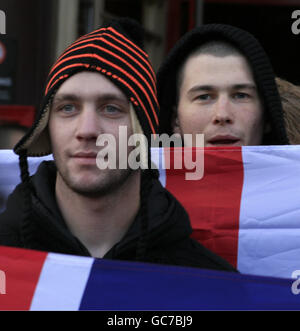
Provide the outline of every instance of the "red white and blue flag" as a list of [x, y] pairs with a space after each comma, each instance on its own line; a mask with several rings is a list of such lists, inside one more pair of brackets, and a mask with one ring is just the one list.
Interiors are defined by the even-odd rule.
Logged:
[[[294, 272], [300, 269], [300, 146], [246, 146], [248, 147], [204, 148], [204, 173], [200, 180], [185, 180], [185, 174], [193, 170], [174, 169], [171, 161], [169, 168], [165, 169], [166, 150], [153, 150], [152, 156], [155, 163], [160, 158], [160, 181], [183, 205], [189, 213], [193, 229], [193, 237], [198, 240], [205, 246], [226, 259], [244, 275], [225, 275], [226, 280], [209, 271], [188, 271], [190, 278], [186, 276], [182, 296], [187, 293], [194, 297], [189, 284], [194, 284], [192, 273], [202, 278], [200, 291], [205, 291], [205, 283], [209, 284], [215, 276], [218, 280], [214, 284], [220, 291], [215, 291], [219, 302], [224, 302], [218, 295], [226, 292], [233, 305], [237, 302], [232, 294], [227, 293], [225, 287], [229, 286], [233, 292], [236, 290], [246, 294], [247, 300], [243, 303], [246, 308], [246, 302], [254, 304], [255, 298], [249, 299], [250, 284], [261, 284], [255, 289], [251, 289], [252, 293], [267, 290], [271, 305], [271, 292], [276, 289], [277, 302], [280, 307], [278, 284], [284, 284], [286, 296], [282, 296], [287, 308], [293, 300], [300, 301], [300, 297], [290, 293], [290, 281]], [[83, 291], [76, 300], [72, 296], [69, 300], [76, 304], [62, 307], [62, 309], [84, 309], [93, 305], [85, 306], [83, 300], [92, 272], [96, 267], [99, 279], [105, 284], [113, 285], [120, 291], [130, 283], [134, 276], [126, 274], [126, 270], [136, 270], [146, 276], [148, 267], [160, 273], [161, 267], [167, 275], [170, 270], [179, 276], [184, 269], [177, 273], [175, 269], [156, 266], [123, 264], [118, 262], [97, 260], [53, 254], [40, 253], [42, 262], [39, 267], [32, 265], [30, 255], [27, 260], [22, 254], [16, 258], [16, 264], [6, 279], [18, 277], [19, 286], [13, 285], [16, 291], [30, 281], [33, 291], [26, 309], [46, 308], [35, 295], [40, 291], [38, 285], [44, 278], [44, 274], [56, 284], [66, 291], [73, 286]], [[18, 158], [10, 151], [0, 151], [0, 191], [7, 195], [19, 181]], [[65, 276], [70, 282], [60, 284], [54, 277], [60, 274], [62, 269], [71, 270], [72, 276]], [[177, 306], [163, 300], [172, 309], [193, 309], [183, 300]], [[42, 159], [38, 158], [28, 158], [32, 174]], [[9, 253], [1, 248], [0, 253], [0, 270], [3, 270], [4, 262]], [[126, 269], [119, 280], [117, 274], [112, 278], [111, 270], [118, 270], [124, 266]], [[51, 294], [52, 287], [44, 284], [41, 291], [47, 296]], [[110, 302], [108, 293], [100, 286], [102, 293], [105, 302]], [[238, 286], [245, 281], [248, 285], [242, 290]], [[210, 308], [209, 304], [201, 306], [198, 299], [198, 308]], [[37, 268], [33, 281], [29, 280], [34, 269]], [[111, 266], [110, 273], [105, 273], [107, 265]], [[53, 266], [54, 270], [47, 269], [48, 262]], [[174, 278], [174, 286], [182, 287]], [[147, 287], [144, 291], [152, 291], [154, 296], [153, 288]], [[166, 284], [172, 283], [166, 275]], [[150, 309], [145, 303], [141, 309]], [[160, 288], [158, 276], [156, 286]], [[135, 306], [130, 298], [131, 308]], [[114, 308], [108, 304], [105, 309]], [[120, 303], [120, 307], [130, 308]], [[58, 298], [55, 303], [60, 307]], [[177, 280], [184, 281], [178, 276]], [[230, 287], [227, 282], [234, 285]]]
[[254, 276], [200, 269], [100, 259], [34, 251], [0, 246], [0, 266], [5, 277], [0, 278], [0, 310], [66, 310], [147, 311], [231, 310], [293, 310], [300, 309], [299, 280]]
[[[152, 149], [152, 160], [159, 165], [161, 182], [183, 205], [189, 213], [193, 229], [193, 237], [198, 240], [205, 246], [226, 259], [242, 273], [267, 276], [290, 278], [294, 270], [300, 269], [300, 146], [247, 146], [243, 147], [204, 148], [204, 170], [203, 177], [199, 180], [185, 180], [185, 174], [194, 170], [180, 169], [174, 169], [172, 162], [166, 167], [165, 160], [167, 154], [164, 149]], [[0, 151], [0, 194], [7, 196], [20, 180], [17, 156], [10, 151]], [[34, 173], [41, 160], [53, 158], [49, 156], [45, 158], [29, 158], [30, 172]]]
[[193, 237], [201, 242], [205, 246], [226, 259], [242, 273], [260, 275], [289, 278], [295, 269], [300, 269], [300, 146], [247, 146], [241, 147], [205, 148], [204, 161], [204, 173], [201, 181], [185, 180], [186, 170], [171, 169], [160, 169], [160, 177], [163, 184], [183, 205], [189, 213], [193, 229]]

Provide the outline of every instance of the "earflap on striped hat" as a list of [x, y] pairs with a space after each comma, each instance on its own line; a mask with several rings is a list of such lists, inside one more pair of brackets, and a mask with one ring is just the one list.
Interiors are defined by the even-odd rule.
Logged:
[[46, 83], [45, 94], [42, 106], [36, 117], [34, 125], [15, 147], [14, 151], [19, 154], [26, 149], [28, 156], [39, 156], [46, 155], [51, 153], [51, 148], [48, 131], [48, 123], [49, 113], [51, 109], [51, 101], [56, 92], [59, 88], [68, 78], [81, 71], [94, 71], [103, 75], [114, 83], [117, 87], [121, 89], [133, 106], [142, 129], [149, 142], [151, 138], [151, 134], [156, 135], [158, 131], [158, 114], [159, 108], [157, 100], [156, 87], [156, 78], [147, 54], [142, 48], [142, 28], [138, 23], [130, 19], [121, 19], [119, 20], [114, 20], [106, 26], [96, 30], [79, 38], [67, 48], [57, 60], [51, 69]]
[[137, 157], [138, 157], [140, 161], [140, 165], [141, 169], [146, 169], [151, 168], [151, 161], [149, 157], [149, 155], [150, 141], [146, 139], [146, 138], [140, 124], [138, 120], [132, 104], [130, 104], [130, 115], [132, 127], [133, 135], [133, 140], [134, 145], [136, 148]]

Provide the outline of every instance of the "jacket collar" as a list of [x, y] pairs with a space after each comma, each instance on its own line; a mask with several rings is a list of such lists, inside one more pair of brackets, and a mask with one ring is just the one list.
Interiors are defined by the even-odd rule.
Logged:
[[[82, 255], [89, 255], [88, 251], [78, 239], [73, 236], [67, 227], [56, 202], [55, 193], [56, 168], [53, 161], [42, 162], [32, 180], [33, 192], [33, 212], [36, 225], [34, 230], [37, 232], [35, 237], [43, 238], [43, 249], [50, 251]], [[148, 234], [148, 242], [149, 248], [153, 248], [161, 246], [166, 246], [171, 242], [190, 235], [192, 231], [187, 213], [175, 198], [164, 188], [158, 180], [153, 179], [152, 188], [148, 198], [149, 225]], [[140, 233], [140, 222], [141, 216], [139, 212], [134, 221], [121, 241], [114, 246], [105, 256], [105, 258], [117, 258], [122, 255], [135, 250]]]

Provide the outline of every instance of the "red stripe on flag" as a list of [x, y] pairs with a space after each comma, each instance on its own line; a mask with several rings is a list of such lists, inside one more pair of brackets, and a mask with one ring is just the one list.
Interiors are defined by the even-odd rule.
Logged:
[[243, 167], [241, 147], [227, 147], [213, 148], [206, 147], [204, 157], [204, 177], [200, 180], [185, 180], [185, 173], [192, 171], [190, 170], [174, 170], [174, 163], [171, 157], [170, 170], [166, 169], [166, 187], [182, 204], [189, 214], [193, 230], [192, 236], [203, 245], [212, 251], [221, 256], [234, 266], [236, 267], [237, 263], [238, 237], [240, 206], [243, 183]]
[[[5, 281], [2, 276], [2, 285], [2, 292], [0, 292], [0, 310], [29, 310], [33, 296], [40, 274], [42, 268], [47, 255], [48, 253], [9, 247], [0, 246], [0, 269], [5, 277]], [[3, 290], [5, 287], [5, 292], [3, 295]]]

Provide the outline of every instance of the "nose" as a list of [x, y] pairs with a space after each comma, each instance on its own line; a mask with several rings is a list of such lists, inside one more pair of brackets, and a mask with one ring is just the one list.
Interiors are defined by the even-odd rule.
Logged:
[[82, 140], [94, 140], [96, 141], [98, 136], [100, 133], [99, 121], [99, 117], [94, 107], [86, 106], [85, 106], [81, 112], [80, 116], [78, 118], [77, 128], [76, 135], [77, 139]]
[[218, 125], [233, 124], [234, 122], [234, 115], [232, 110], [232, 106], [228, 97], [226, 96], [222, 96], [216, 101], [215, 106], [213, 120], [213, 124]]

